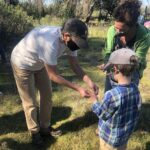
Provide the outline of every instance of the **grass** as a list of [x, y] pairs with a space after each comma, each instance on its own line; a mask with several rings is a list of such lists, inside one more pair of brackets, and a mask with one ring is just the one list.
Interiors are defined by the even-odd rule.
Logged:
[[[87, 102], [88, 100], [80, 97], [78, 93], [72, 90], [62, 86], [53, 83], [53, 99], [54, 105], [52, 115], [52, 124], [54, 128], [58, 128], [62, 129], [64, 134], [60, 137], [55, 139], [50, 139], [45, 142], [45, 146], [41, 149], [46, 150], [98, 150], [99, 144], [99, 139], [95, 134], [95, 130], [97, 127], [98, 118], [91, 112], [91, 105]], [[25, 119], [21, 104], [15, 85], [12, 74], [8, 74], [8, 71], [5, 66], [1, 65], [0, 68], [0, 89], [5, 95], [0, 97], [0, 150], [35, 150], [37, 149], [30, 144], [31, 140], [26, 127]], [[101, 51], [104, 46], [104, 40], [106, 33], [107, 28], [103, 27], [103, 28], [96, 27], [90, 29], [89, 34], [90, 38], [89, 41], [90, 45], [90, 49], [86, 51], [79, 51], [79, 60], [81, 65], [84, 69], [89, 75], [97, 84], [100, 88], [99, 95], [100, 100], [103, 96], [104, 82], [104, 74], [97, 69], [96, 66], [101, 63]], [[149, 60], [148, 62], [148, 66], [144, 73], [144, 77], [142, 79], [139, 87], [143, 98], [143, 103], [141, 115], [139, 123], [134, 133], [129, 141], [128, 146], [128, 150], [150, 150], [150, 121], [149, 117], [150, 113], [150, 84], [149, 80], [150, 74], [150, 65]], [[69, 66], [64, 55], [59, 61], [59, 73], [69, 80], [77, 83], [86, 88], [86, 84], [79, 80], [78, 80], [72, 71], [70, 71]], [[148, 60], [150, 59], [150, 54], [148, 54]]]

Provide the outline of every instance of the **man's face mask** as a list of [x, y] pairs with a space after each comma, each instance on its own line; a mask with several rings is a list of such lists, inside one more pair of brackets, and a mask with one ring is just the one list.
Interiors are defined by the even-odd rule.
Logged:
[[69, 40], [66, 45], [67, 45], [68, 48], [72, 51], [74, 51], [80, 49], [76, 44], [76, 43], [71, 40]]

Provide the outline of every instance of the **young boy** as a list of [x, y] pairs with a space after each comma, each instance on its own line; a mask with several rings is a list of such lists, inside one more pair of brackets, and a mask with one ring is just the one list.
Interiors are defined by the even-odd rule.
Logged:
[[98, 132], [100, 139], [100, 150], [125, 150], [127, 146], [127, 143], [131, 134], [133, 132], [138, 120], [141, 106], [141, 98], [140, 93], [137, 86], [133, 83], [131, 81], [131, 76], [134, 71], [138, 65], [138, 60], [136, 56], [135, 57], [135, 52], [130, 49], [124, 48], [117, 50], [112, 53], [106, 66], [111, 68], [111, 72], [113, 75], [114, 80], [118, 81], [118, 85], [105, 93], [103, 100], [101, 103], [97, 101], [97, 97], [93, 94], [91, 94], [91, 100], [93, 103], [92, 109], [95, 114], [99, 117], [99, 121], [98, 126], [99, 132]]

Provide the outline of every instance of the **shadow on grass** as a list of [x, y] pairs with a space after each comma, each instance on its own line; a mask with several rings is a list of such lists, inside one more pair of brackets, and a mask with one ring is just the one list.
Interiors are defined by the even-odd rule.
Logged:
[[16, 141], [16, 140], [10, 138], [6, 138], [0, 141], [0, 150], [47, 150], [48, 147], [49, 149], [51, 145], [55, 142], [56, 142], [56, 139], [52, 138], [54, 139], [50, 138], [52, 139], [47, 139], [43, 142], [45, 142], [43, 146], [42, 147], [38, 147], [33, 145], [30, 143], [21, 143]]
[[[9, 133], [18, 133], [23, 131], [27, 131], [27, 129], [24, 113], [25, 112], [21, 111], [19, 112], [18, 112], [14, 114], [5, 115], [1, 117], [0, 118], [0, 135], [6, 134]], [[52, 114], [52, 125], [54, 124], [58, 121], [64, 120], [65, 119], [69, 117], [71, 113], [71, 108], [69, 107], [53, 107]]]
[[150, 150], [150, 142], [147, 142], [146, 145], [146, 150]]
[[5, 94], [15, 94], [17, 93], [17, 89], [14, 78], [12, 71], [11, 65], [10, 64], [8, 65], [3, 65], [3, 67], [1, 63], [0, 66], [0, 91], [4, 93]]
[[[77, 118], [73, 120], [61, 125], [59, 128], [64, 131], [64, 135], [65, 134], [68, 132], [75, 132], [87, 127], [88, 127], [93, 124], [98, 123], [98, 119], [96, 115], [92, 112], [88, 111], [90, 112], [85, 112], [87, 113], [83, 116]], [[136, 130], [148, 132], [150, 132], [150, 117], [149, 119], [150, 113], [150, 104], [143, 104], [142, 107], [140, 119]]]
[[65, 134], [68, 132], [75, 132], [87, 127], [89, 127], [89, 126], [98, 122], [98, 118], [97, 117], [94, 113], [89, 111], [90, 112], [86, 112], [86, 114], [84, 116], [80, 117], [77, 118], [64, 124], [63, 124], [59, 127], [64, 133]]
[[150, 132], [150, 104], [149, 103], [146, 103], [142, 104], [142, 107], [140, 117], [137, 128], [136, 129], [136, 130]]
[[14, 84], [16, 83], [7, 83], [0, 85], [0, 91], [3, 92], [6, 96], [8, 94], [9, 95], [10, 94], [15, 95], [13, 94], [18, 94], [16, 85]]
[[53, 126], [57, 121], [61, 121], [65, 119], [69, 118], [69, 117], [71, 114], [72, 108], [70, 107], [63, 106], [59, 107], [53, 107], [52, 112], [52, 117], [51, 122]]

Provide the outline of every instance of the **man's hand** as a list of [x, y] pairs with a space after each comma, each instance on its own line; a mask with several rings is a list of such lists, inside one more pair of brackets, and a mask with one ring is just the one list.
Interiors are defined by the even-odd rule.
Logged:
[[92, 92], [93, 91], [95, 95], [98, 95], [99, 91], [99, 88], [86, 74], [83, 78], [83, 79], [88, 85], [91, 90], [92, 88]]
[[87, 90], [81, 87], [79, 88], [78, 89], [79, 94], [80, 92], [81, 97], [89, 98], [90, 96], [90, 91]]
[[99, 91], [99, 87], [94, 83], [92, 82], [90, 83], [89, 84], [90, 89], [91, 88], [95, 95], [98, 95]]

